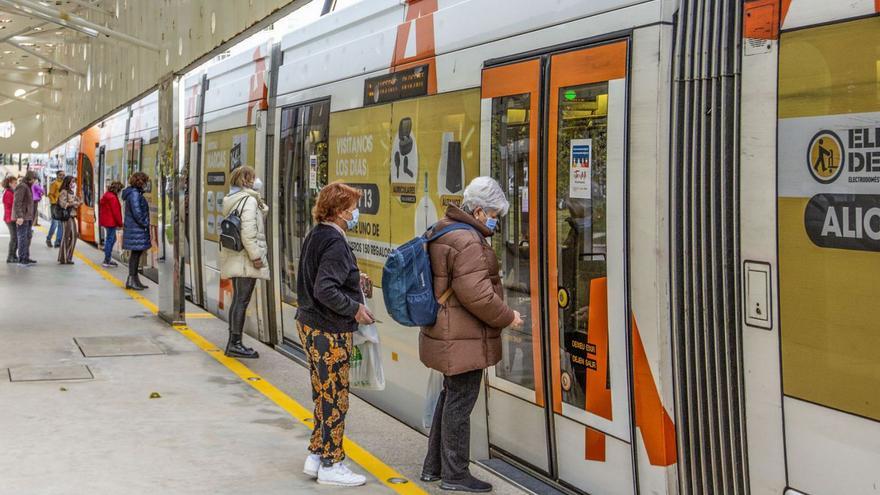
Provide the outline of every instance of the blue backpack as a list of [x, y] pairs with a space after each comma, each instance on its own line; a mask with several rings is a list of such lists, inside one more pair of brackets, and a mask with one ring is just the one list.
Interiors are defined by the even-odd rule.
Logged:
[[454, 223], [429, 235], [430, 229], [424, 235], [414, 238], [391, 252], [384, 266], [382, 278], [382, 288], [386, 309], [393, 319], [400, 324], [413, 327], [430, 326], [435, 323], [439, 308], [452, 293], [451, 288], [444, 293], [439, 304], [434, 295], [433, 284], [433, 275], [427, 248], [429, 243], [452, 231], [468, 229], [476, 231], [472, 226], [462, 223]]

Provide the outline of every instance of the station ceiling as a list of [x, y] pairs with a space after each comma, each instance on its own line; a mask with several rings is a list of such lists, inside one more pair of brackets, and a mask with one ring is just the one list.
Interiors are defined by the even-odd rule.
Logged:
[[306, 0], [0, 0], [0, 153], [43, 152], [122, 105], [152, 89], [163, 76], [183, 70], [228, 42], [242, 37], [305, 4]]

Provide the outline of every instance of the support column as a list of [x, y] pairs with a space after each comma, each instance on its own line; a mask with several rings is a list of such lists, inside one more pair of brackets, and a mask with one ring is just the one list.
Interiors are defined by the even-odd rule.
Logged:
[[159, 236], [164, 238], [159, 244], [164, 247], [159, 259], [159, 317], [172, 324], [185, 324], [184, 274], [185, 262], [184, 258], [186, 246], [182, 239], [186, 228], [181, 223], [184, 217], [181, 213], [183, 202], [182, 172], [184, 154], [179, 152], [183, 141], [182, 131], [183, 94], [180, 77], [172, 73], [165, 76], [159, 81], [159, 168], [161, 175], [159, 182], [160, 195], [159, 216]]

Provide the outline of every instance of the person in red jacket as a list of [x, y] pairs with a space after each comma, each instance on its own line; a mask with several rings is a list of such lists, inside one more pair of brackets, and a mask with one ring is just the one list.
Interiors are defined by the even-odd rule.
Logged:
[[4, 208], [4, 222], [9, 230], [10, 238], [8, 249], [7, 263], [18, 263], [17, 248], [17, 226], [12, 216], [14, 197], [14, 190], [17, 184], [17, 177], [10, 175], [2, 181], [3, 193], [2, 200]]
[[118, 266], [111, 256], [116, 240], [116, 229], [123, 227], [123, 221], [121, 205], [117, 194], [123, 189], [123, 184], [117, 181], [111, 183], [107, 191], [102, 197], [99, 202], [99, 220], [100, 226], [105, 228], [104, 253], [104, 260], [101, 266], [108, 267], [114, 267]]

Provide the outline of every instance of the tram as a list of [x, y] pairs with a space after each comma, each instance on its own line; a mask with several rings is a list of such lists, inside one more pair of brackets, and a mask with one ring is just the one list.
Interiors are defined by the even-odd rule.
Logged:
[[[569, 492], [615, 494], [876, 493], [880, 460], [880, 412], [877, 307], [870, 298], [880, 270], [880, 201], [876, 187], [880, 143], [870, 138], [880, 126], [880, 6], [876, 2], [631, 0], [529, 2], [524, 0], [373, 0], [360, 2], [184, 76], [186, 283], [188, 299], [225, 319], [231, 299], [231, 282], [220, 277], [218, 230], [231, 171], [252, 164], [266, 181], [272, 279], [259, 285], [247, 318], [247, 332], [295, 358], [302, 352], [295, 326], [297, 264], [317, 193], [327, 183], [341, 180], [362, 190], [360, 223], [348, 238], [362, 269], [379, 285], [387, 253], [432, 225], [475, 176], [490, 175], [500, 182], [512, 205], [492, 243], [501, 263], [506, 298], [527, 320], [523, 329], [503, 331], [503, 360], [490, 371], [473, 417], [472, 456], [494, 470], [520, 469]], [[79, 218], [82, 239], [100, 243], [95, 207], [107, 184], [142, 169], [153, 178], [149, 194], [154, 245], [143, 269], [153, 279], [166, 245], [165, 179], [157, 168], [157, 95], [153, 92], [53, 150], [76, 175], [85, 200]], [[385, 312], [379, 286], [370, 306], [379, 321], [387, 390], [355, 393], [422, 432], [428, 372], [418, 360], [418, 330], [397, 326]]]

